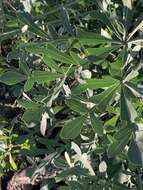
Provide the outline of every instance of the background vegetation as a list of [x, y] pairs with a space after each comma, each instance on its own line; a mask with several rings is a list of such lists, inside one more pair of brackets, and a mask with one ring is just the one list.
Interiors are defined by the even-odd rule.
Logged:
[[[45, 175], [50, 171], [50, 178], [41, 181], [39, 189], [43, 190], [47, 189], [70, 190], [104, 190], [143, 190], [143, 184], [143, 100], [143, 54], [142, 50], [143, 44], [143, 4], [142, 0], [67, 0], [49, 0], [15, 1], [5, 0], [0, 2], [0, 41], [1, 45], [0, 68], [0, 171], [3, 187], [12, 175], [25, 168], [30, 167], [31, 171], [30, 175], [31, 181], [37, 179], [41, 175]], [[53, 178], [53, 170], [55, 174]]]

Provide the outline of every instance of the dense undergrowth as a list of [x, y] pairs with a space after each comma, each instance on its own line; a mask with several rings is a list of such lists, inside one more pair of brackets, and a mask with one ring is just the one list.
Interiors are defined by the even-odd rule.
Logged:
[[1, 181], [4, 185], [13, 174], [27, 167], [31, 167], [31, 180], [35, 179], [40, 175], [44, 175], [48, 172], [56, 171], [56, 175], [40, 182], [41, 190], [49, 189], [68, 190], [130, 190], [143, 190], [143, 184], [143, 100], [143, 54], [142, 50], [143, 44], [143, 0], [72, 0], [50, 0], [16, 1], [2, 0], [0, 4], [0, 41], [1, 45], [0, 68], [0, 168]]

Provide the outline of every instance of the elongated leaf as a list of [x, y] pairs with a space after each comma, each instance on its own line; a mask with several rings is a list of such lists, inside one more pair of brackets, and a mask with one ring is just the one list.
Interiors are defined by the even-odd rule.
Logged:
[[49, 38], [49, 37], [46, 32], [45, 32], [40, 28], [39, 28], [37, 24], [35, 24], [31, 16], [28, 12], [21, 11], [17, 11], [17, 15], [20, 21], [25, 24], [29, 26], [31, 28], [29, 30], [37, 35], [41, 37], [48, 38]]
[[132, 39], [132, 37], [138, 30], [143, 29], [143, 21], [141, 21], [136, 27], [135, 29], [134, 27], [134, 29], [130, 34], [128, 38], [128, 41], [131, 37]]
[[0, 34], [0, 42], [2, 42], [4, 40], [9, 39], [15, 36], [16, 35], [21, 33], [21, 30], [19, 29], [15, 29], [13, 30], [1, 33]]
[[114, 76], [120, 77], [121, 75], [121, 70], [123, 62], [122, 64], [122, 58], [118, 57], [116, 61], [112, 63], [111, 62], [110, 72], [111, 76], [116, 77]]
[[0, 76], [0, 82], [4, 83], [8, 85], [13, 85], [21, 82], [26, 80], [27, 78], [27, 76], [17, 72], [13, 71], [8, 71], [4, 73]]
[[104, 97], [103, 95], [99, 103], [98, 102], [98, 106], [101, 111], [105, 111], [108, 105], [110, 105], [110, 104], [115, 96], [115, 94], [119, 86], [119, 82], [118, 84], [114, 85], [105, 91], [106, 93], [106, 94]]
[[74, 87], [71, 89], [71, 93], [75, 95], [79, 95], [86, 91], [87, 89], [87, 84], [79, 84], [78, 86]]
[[142, 166], [143, 164], [143, 137], [142, 139], [143, 135], [143, 131], [136, 131], [133, 136], [129, 147], [128, 154], [129, 160], [136, 165]]
[[25, 62], [20, 61], [19, 66], [19, 68], [20, 72], [24, 74], [25, 75], [29, 76], [30, 74], [30, 70], [28, 66]]
[[[131, 129], [127, 126], [123, 126], [125, 127], [121, 126], [121, 128], [114, 134], [114, 138], [115, 140], [119, 140], [120, 142], [120, 140], [123, 136], [127, 136], [125, 135], [129, 133], [130, 135], [131, 133]], [[123, 124], [122, 123], [122, 125], [123, 125]]]
[[[110, 31], [113, 31], [116, 36], [120, 39], [121, 39], [121, 35], [120, 35], [115, 22], [108, 14], [108, 13], [101, 11], [103, 12], [98, 11], [94, 11], [89, 14], [93, 17], [91, 18], [94, 19], [99, 20], [109, 28], [112, 30]], [[99, 1], [96, 1], [96, 2], [99, 7]]]
[[133, 70], [135, 69], [132, 69], [132, 70], [126, 77], [123, 82], [126, 83], [124, 82], [128, 82], [133, 79], [139, 75], [138, 69]]
[[93, 48], [89, 48], [85, 49], [87, 50], [89, 55], [95, 55], [95, 56], [103, 58], [103, 59], [107, 57], [109, 54], [110, 53], [120, 48], [120, 45], [116, 45], [118, 46], [104, 47]]
[[48, 65], [48, 67], [58, 72], [62, 72], [58, 65], [53, 59], [48, 56], [44, 55], [43, 60], [46, 65]]
[[86, 105], [87, 104], [82, 103], [78, 100], [74, 98], [69, 98], [71, 99], [67, 99], [66, 103], [69, 108], [70, 108], [74, 111], [80, 113], [84, 113], [84, 114], [88, 112], [89, 111]]
[[32, 80], [33, 80], [39, 84], [49, 82], [57, 79], [58, 78], [62, 77], [64, 75], [61, 74], [53, 73], [46, 71], [42, 71], [38, 70], [40, 71], [33, 71], [32, 74]]
[[84, 45], [95, 45], [110, 42], [113, 40], [109, 39], [108, 39], [98, 34], [90, 32], [84, 31], [80, 29], [78, 29], [77, 32], [77, 39]]
[[[101, 112], [105, 111], [106, 110], [108, 105], [110, 105], [110, 104], [115, 96], [116, 92], [117, 91], [119, 87], [119, 83], [116, 84], [110, 87], [109, 88], [98, 95], [93, 96], [90, 100], [91, 101], [96, 104], [97, 104], [97, 106]], [[93, 109], [94, 111], [94, 108]]]
[[132, 189], [128, 187], [124, 184], [120, 184], [118, 181], [118, 183], [114, 183], [113, 188], [112, 186], [112, 190], [130, 190]]
[[131, 136], [131, 130], [127, 127], [123, 127], [125, 128], [121, 128], [117, 133], [117, 135], [116, 133], [114, 138], [116, 139], [112, 142], [114, 143], [111, 143], [108, 149], [108, 156], [110, 157], [114, 157], [118, 155], [122, 152], [129, 141]]
[[68, 34], [72, 35], [73, 33], [72, 28], [70, 23], [70, 19], [68, 13], [64, 7], [62, 6], [61, 5], [60, 11], [60, 15], [63, 22], [62, 21], [63, 25], [68, 33]]
[[124, 7], [123, 9], [125, 17], [125, 26], [127, 32], [132, 23], [134, 12], [133, 5], [133, 1], [127, 0], [122, 0]]
[[72, 52], [70, 52], [70, 54], [75, 64], [80, 65], [87, 63], [87, 61], [83, 59], [80, 58], [76, 53]]
[[9, 154], [9, 161], [11, 165], [14, 170], [17, 170], [17, 166], [11, 154]]
[[40, 130], [42, 135], [45, 136], [46, 131], [47, 127], [47, 120], [48, 116], [46, 112], [45, 111], [42, 115], [42, 118], [40, 122]]
[[32, 53], [35, 54], [39, 55], [42, 54], [42, 55], [50, 57], [50, 58], [63, 63], [71, 64], [75, 64], [71, 57], [67, 54], [60, 51], [52, 45], [50, 44], [49, 44], [44, 47], [34, 46], [30, 45], [32, 46], [27, 46], [26, 49], [27, 50]]
[[26, 91], [26, 92], [32, 89], [33, 86], [35, 82], [32, 76], [28, 77], [28, 78], [24, 86], [24, 91]]
[[86, 117], [84, 116], [80, 116], [82, 117], [79, 117], [75, 119], [68, 122], [62, 129], [60, 134], [61, 138], [66, 139], [74, 139], [80, 135], [83, 125], [86, 119]]
[[119, 82], [115, 79], [109, 76], [106, 77], [102, 78], [104, 79], [90, 79], [86, 80], [87, 86], [87, 88], [91, 89], [102, 88], [111, 86], [115, 84], [116, 83], [117, 83]]
[[100, 135], [103, 135], [103, 127], [102, 122], [93, 114], [95, 113], [91, 113], [90, 116], [91, 124], [94, 131], [96, 133]]
[[48, 51], [47, 55], [52, 58], [58, 61], [60, 61], [64, 63], [73, 64], [74, 64], [74, 63], [71, 57], [67, 55], [67, 54], [60, 51], [53, 46], [51, 45], [47, 45], [46, 48], [48, 50], [47, 53]]
[[143, 98], [143, 90], [142, 90], [134, 84], [129, 82], [124, 85], [126, 85], [129, 90], [130, 88], [130, 90], [134, 96], [139, 98]]
[[118, 82], [119, 81], [109, 76], [105, 77], [101, 79], [89, 79], [85, 81], [87, 83], [81, 84], [77, 86], [72, 89], [72, 94], [74, 94], [78, 95], [87, 90], [88, 89], [92, 89], [103, 88], [111, 86]]
[[106, 122], [105, 121], [104, 128], [105, 130], [109, 132], [111, 132], [115, 130], [116, 128], [117, 119], [119, 118], [119, 115], [116, 115], [110, 119]]
[[127, 88], [123, 87], [121, 89], [121, 97], [120, 102], [121, 100], [120, 105], [120, 112], [121, 120], [132, 121], [133, 123], [136, 117], [137, 117], [137, 113], [133, 106], [129, 97], [127, 96], [126, 89]]
[[40, 105], [36, 102], [30, 101], [32, 100], [20, 99], [22, 100], [18, 100], [18, 102], [23, 108], [28, 109], [37, 109]]

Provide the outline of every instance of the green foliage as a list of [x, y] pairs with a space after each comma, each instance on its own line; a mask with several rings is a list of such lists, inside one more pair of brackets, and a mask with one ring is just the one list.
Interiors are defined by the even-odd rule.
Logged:
[[[143, 5], [142, 1], [119, 0], [101, 0], [97, 1], [87, 0], [72, 1], [68, 0], [63, 1], [35, 0], [26, 4], [22, 1], [2, 1], [0, 4], [0, 40], [1, 46], [0, 69], [0, 111], [1, 115], [0, 128], [0, 176], [8, 175], [12, 171], [17, 171], [28, 166], [34, 167], [34, 171], [31, 177], [32, 180], [45, 171], [49, 166], [53, 168], [57, 171], [57, 175], [51, 179], [42, 182], [41, 189], [47, 188], [52, 190], [58, 186], [58, 190], [117, 189], [130, 189], [139, 190], [143, 188], [142, 174], [143, 160], [143, 139], [142, 135], [143, 125], [143, 99], [143, 81], [142, 77], [143, 73], [142, 65], [143, 55], [142, 49], [143, 45], [143, 24], [142, 15]], [[46, 163], [47, 155], [51, 156]]]

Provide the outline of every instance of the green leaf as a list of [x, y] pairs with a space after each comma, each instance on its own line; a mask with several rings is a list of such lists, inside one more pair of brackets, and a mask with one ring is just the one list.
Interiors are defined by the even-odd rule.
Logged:
[[60, 68], [59, 67], [59, 66], [53, 59], [48, 56], [44, 55], [43, 60], [46, 65], [48, 65], [49, 68], [58, 72], [62, 72]]
[[21, 11], [17, 11], [16, 13], [19, 20], [23, 23], [29, 26], [30, 28], [29, 30], [35, 34], [41, 37], [45, 38], [49, 38], [49, 37], [46, 32], [45, 32], [40, 28], [39, 28], [37, 24], [35, 24], [31, 16], [28, 12]]
[[28, 77], [20, 73], [13, 71], [9, 71], [4, 73], [0, 76], [0, 82], [4, 83], [8, 85], [13, 85], [21, 82], [26, 80], [27, 78]]
[[129, 41], [135, 33], [139, 30], [143, 28], [143, 21], [141, 21], [133, 30], [130, 34], [128, 38]]
[[75, 64], [79, 65], [83, 65], [87, 63], [87, 61], [83, 59], [80, 58], [76, 53], [72, 52], [70, 52], [70, 54]]
[[91, 89], [102, 88], [111, 86], [119, 82], [115, 79], [109, 76], [108, 76], [106, 77], [105, 77], [101, 79], [90, 79], [86, 80], [86, 82], [87, 88]]
[[11, 165], [14, 170], [17, 170], [17, 166], [11, 154], [9, 154], [9, 161]]
[[134, 14], [133, 3], [132, 1], [128, 0], [122, 0], [124, 6], [123, 10], [125, 13], [124, 12], [125, 17], [124, 22], [125, 20], [125, 25], [124, 23], [126, 31], [128, 31], [130, 26], [131, 26]]
[[137, 117], [137, 113], [131, 102], [129, 95], [127, 93], [126, 87], [121, 87], [121, 91], [120, 106], [120, 114], [121, 120], [132, 121], [133, 123], [136, 117]]
[[119, 117], [119, 115], [116, 115], [110, 119], [106, 122], [105, 121], [104, 128], [105, 130], [109, 132], [111, 132], [115, 130], [116, 128], [116, 124]]
[[15, 29], [13, 30], [1, 33], [0, 34], [0, 42], [4, 41], [4, 40], [13, 38], [14, 36], [21, 33], [21, 30], [19, 29]]
[[72, 35], [73, 34], [72, 27], [70, 23], [70, 19], [68, 13], [64, 7], [62, 5], [60, 8], [60, 15], [63, 22], [62, 22], [65, 29], [67, 30], [68, 34]]
[[76, 38], [84, 45], [95, 45], [103, 43], [103, 44], [108, 42], [112, 42], [113, 41], [104, 37], [99, 34], [94, 33], [81, 30], [82, 29], [78, 29], [77, 32], [77, 36]]
[[131, 132], [130, 128], [126, 127], [121, 128], [116, 134], [115, 132], [115, 134], [113, 143], [110, 144], [108, 148], [108, 156], [110, 157], [114, 157], [118, 155], [122, 152], [129, 141], [131, 136]]
[[36, 102], [34, 102], [31, 100], [22, 99], [17, 101], [23, 108], [28, 109], [37, 109], [40, 105]]
[[35, 125], [35, 124], [40, 123], [40, 121], [43, 109], [42, 107], [37, 107], [39, 108], [28, 109], [25, 111], [22, 117], [22, 121], [23, 120], [28, 124], [30, 124], [31, 123]]
[[133, 135], [129, 148], [128, 153], [128, 157], [130, 161], [136, 165], [138, 165], [142, 166], [143, 164], [143, 131], [136, 131]]
[[35, 82], [32, 76], [29, 76], [24, 86], [24, 91], [26, 92], [32, 89], [33, 86]]
[[128, 82], [124, 84], [126, 85], [126, 86], [131, 92], [134, 96], [139, 98], [143, 98], [143, 90], [138, 87], [134, 84], [129, 82]]
[[63, 74], [53, 73], [46, 71], [42, 71], [38, 70], [40, 71], [34, 71], [32, 72], [32, 76], [31, 80], [33, 80], [39, 84], [46, 83], [51, 82], [49, 81], [57, 80], [55, 79], [63, 77]]
[[30, 70], [27, 64], [27, 63], [20, 61], [19, 66], [19, 68], [20, 72], [24, 74], [25, 75], [29, 76], [30, 74]]
[[118, 90], [119, 86], [119, 83], [117, 83], [113, 85], [106, 90], [104, 91], [98, 95], [93, 96], [90, 100], [94, 103], [98, 105], [97, 106], [101, 112], [104, 112], [107, 108], [108, 105], [110, 105], [115, 95], [117, 90]]
[[114, 76], [120, 77], [121, 75], [121, 70], [123, 62], [122, 64], [122, 58], [120, 57], [118, 57], [116, 61], [112, 63], [111, 62], [110, 71], [111, 76], [115, 77]]
[[131, 71], [126, 77], [123, 81], [124, 83], [129, 81], [135, 78], [139, 75], [139, 67], [135, 68], [134, 67]]
[[96, 133], [100, 135], [103, 135], [103, 127], [102, 122], [98, 119], [100, 118], [98, 118], [93, 114], [95, 113], [91, 113], [90, 116], [91, 124], [94, 131]]
[[117, 46], [105, 47], [90, 48], [85, 49], [87, 50], [89, 55], [94, 55], [98, 57], [101, 57], [103, 59], [107, 57], [110, 53], [120, 48], [120, 45], [115, 45]]
[[[116, 25], [115, 20], [114, 21], [112, 17], [111, 19], [111, 17], [108, 13], [104, 11], [103, 13], [103, 11], [101, 12], [99, 10], [91, 12], [92, 19], [100, 20], [104, 25], [105, 23], [105, 26], [111, 30], [117, 37], [117, 38], [121, 40], [121, 36], [118, 30]], [[99, 7], [99, 1], [96, 2]]]
[[87, 83], [83, 84], [80, 84], [77, 86], [73, 88], [72, 89], [72, 94], [77, 95], [78, 95], [82, 93], [88, 89], [92, 89], [93, 91], [93, 89], [102, 88], [108, 87], [113, 85], [117, 83], [119, 81], [109, 76], [107, 76], [101, 79], [89, 79], [85, 81]]
[[76, 119], [72, 120], [65, 124], [65, 125], [62, 129], [60, 134], [61, 138], [66, 139], [74, 139], [80, 135], [83, 125], [86, 119], [86, 118], [85, 116], [82, 116], [78, 117]]
[[128, 187], [123, 184], [117, 183], [116, 181], [116, 184], [113, 184], [112, 190], [130, 190], [132, 189]]
[[71, 57], [66, 53], [62, 52], [56, 48], [53, 45], [49, 44], [48, 44], [44, 47], [40, 47], [36, 45], [37, 46], [31, 45], [26, 47], [26, 50], [30, 52], [31, 53], [39, 55], [42, 54], [44, 56], [48, 56], [48, 57], [57, 61], [59, 61], [63, 63], [70, 64], [75, 64]]
[[86, 105], [87, 104], [85, 104], [74, 98], [71, 98], [66, 100], [66, 105], [71, 109], [76, 112], [84, 114], [88, 112], [89, 111]]
[[59, 187], [59, 190], [70, 190], [71, 188], [67, 186], [63, 186]]

